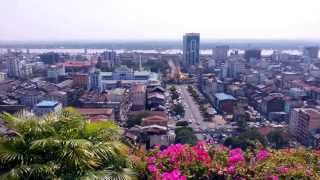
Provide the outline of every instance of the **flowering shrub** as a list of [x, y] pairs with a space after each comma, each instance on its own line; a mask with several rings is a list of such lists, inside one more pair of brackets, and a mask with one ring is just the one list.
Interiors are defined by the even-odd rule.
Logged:
[[158, 147], [144, 154], [139, 154], [140, 161], [145, 167], [140, 170], [141, 179], [170, 180], [201, 179], [265, 179], [269, 180], [286, 179], [320, 179], [320, 153], [316, 151], [301, 149], [294, 149], [276, 150], [266, 149], [241, 151], [241, 149], [231, 149], [221, 146], [211, 146], [203, 142], [198, 142], [195, 146], [176, 144], [171, 145], [163, 150]]

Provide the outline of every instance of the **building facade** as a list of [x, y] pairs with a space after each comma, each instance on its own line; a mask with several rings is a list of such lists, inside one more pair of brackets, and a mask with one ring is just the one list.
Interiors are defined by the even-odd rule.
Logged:
[[131, 88], [130, 94], [130, 98], [132, 103], [132, 108], [130, 108], [134, 111], [138, 111], [143, 110], [145, 109], [146, 101], [146, 85], [142, 84], [134, 84]]
[[227, 58], [228, 56], [229, 46], [225, 45], [219, 45], [221, 46], [217, 46], [213, 49], [212, 54], [214, 59], [219, 62], [224, 62]]
[[61, 110], [62, 110], [62, 104], [58, 102], [54, 101], [42, 101], [36, 105], [33, 110], [35, 114], [35, 115], [40, 116], [42, 116], [50, 113], [57, 112]]
[[318, 57], [319, 47], [317, 46], [306, 46], [308, 47], [304, 47], [303, 52], [303, 56], [313, 59], [317, 59]]
[[200, 34], [198, 33], [188, 33], [183, 36], [183, 55], [184, 63], [186, 67], [199, 65], [200, 61], [200, 52], [199, 54], [200, 48]]
[[248, 62], [252, 60], [252, 59], [257, 60], [261, 59], [261, 50], [259, 49], [249, 49], [245, 50], [244, 58], [245, 56], [245, 58]]
[[289, 124], [289, 130], [290, 134], [296, 138], [299, 142], [307, 146], [309, 142], [307, 141], [310, 137], [310, 134], [318, 129], [320, 129], [320, 113], [318, 110], [310, 108], [295, 108], [291, 111], [290, 115]]

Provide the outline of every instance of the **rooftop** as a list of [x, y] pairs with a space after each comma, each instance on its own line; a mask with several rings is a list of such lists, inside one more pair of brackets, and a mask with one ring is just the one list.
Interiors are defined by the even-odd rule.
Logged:
[[74, 61], [68, 60], [70, 61], [65, 61], [64, 64], [65, 67], [88, 67], [96, 64], [98, 62], [96, 61]]
[[60, 103], [56, 101], [42, 101], [35, 106], [40, 107], [54, 107], [58, 105]]
[[112, 115], [112, 109], [108, 108], [78, 108], [76, 109], [80, 114], [85, 115]]
[[215, 96], [219, 101], [224, 100], [236, 100], [236, 98], [235, 98], [231, 95], [224, 93], [216, 93]]

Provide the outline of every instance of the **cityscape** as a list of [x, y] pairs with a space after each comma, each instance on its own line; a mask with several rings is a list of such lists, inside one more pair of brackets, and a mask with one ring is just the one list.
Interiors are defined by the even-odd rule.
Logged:
[[257, 179], [275, 180], [282, 179], [320, 179], [320, 63], [319, 48], [320, 42], [317, 38], [259, 39], [249, 37], [210, 39], [207, 32], [203, 33], [199, 31], [187, 31], [180, 34], [178, 39], [169, 40], [165, 38], [157, 40], [140, 39], [108, 40], [100, 39], [91, 41], [66, 39], [58, 40], [37, 40], [0, 38], [0, 179], [120, 179], [191, 180]]

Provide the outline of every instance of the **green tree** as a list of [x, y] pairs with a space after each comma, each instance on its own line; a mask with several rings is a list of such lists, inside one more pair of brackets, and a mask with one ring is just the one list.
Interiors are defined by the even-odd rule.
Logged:
[[157, 60], [159, 61], [153, 60], [148, 60], [147, 62], [143, 64], [143, 66], [153, 72], [160, 72], [158, 71], [165, 72], [169, 67], [167, 61], [161, 61]]
[[135, 174], [128, 159], [127, 148], [120, 140], [122, 132], [120, 128], [112, 122], [108, 121], [94, 122], [90, 122], [81, 116], [72, 109], [66, 109], [59, 113], [49, 115], [45, 117], [38, 118], [34, 117], [17, 117], [7, 114], [3, 114], [2, 118], [7, 123], [8, 127], [15, 131], [16, 135], [12, 137], [2, 137], [0, 143], [0, 179], [96, 179], [133, 179]]
[[175, 114], [180, 115], [184, 115], [185, 111], [185, 110], [182, 104], [177, 104], [173, 106], [172, 110]]
[[129, 129], [130, 128], [136, 125], [140, 125], [142, 122], [142, 120], [143, 118], [148, 116], [150, 114], [147, 112], [142, 112], [137, 114], [131, 115], [129, 115], [127, 121], [126, 120], [126, 125]]
[[241, 148], [244, 150], [250, 147], [252, 148], [256, 148], [257, 144], [258, 145], [266, 146], [267, 142], [265, 137], [258, 131], [255, 129], [248, 129], [244, 132], [240, 133], [240, 135], [235, 137], [229, 137], [224, 141], [224, 145], [226, 146], [230, 146], [233, 148]]
[[176, 124], [176, 126], [188, 126], [188, 122], [186, 121], [178, 121]]
[[177, 128], [175, 131], [176, 136], [175, 139], [175, 143], [187, 144], [191, 144], [194, 145], [197, 141], [197, 137], [193, 134], [193, 130], [191, 128], [187, 127], [180, 127], [182, 128]]
[[171, 86], [170, 89], [171, 92], [176, 92], [177, 90], [175, 86]]
[[287, 146], [288, 144], [288, 139], [284, 137], [283, 133], [281, 131], [277, 130], [273, 131], [271, 131], [271, 132], [267, 134], [267, 139], [273, 148], [279, 149]]
[[175, 100], [179, 98], [179, 94], [175, 91], [176, 92], [171, 93], [171, 97], [174, 101]]

